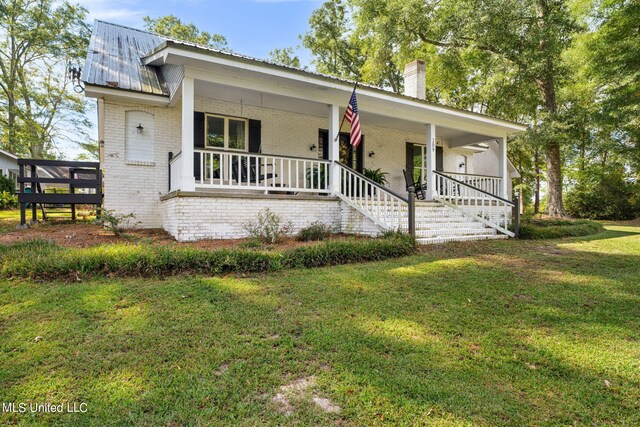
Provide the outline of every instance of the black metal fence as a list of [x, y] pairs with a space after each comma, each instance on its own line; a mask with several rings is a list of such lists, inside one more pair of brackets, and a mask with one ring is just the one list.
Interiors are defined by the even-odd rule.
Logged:
[[[26, 210], [30, 206], [32, 214], [32, 221], [37, 221], [37, 206], [39, 203], [42, 209], [44, 205], [70, 205], [72, 218], [75, 221], [76, 205], [94, 205], [99, 215], [103, 197], [102, 188], [102, 176], [99, 162], [23, 159], [18, 159], [19, 173], [18, 181], [19, 187], [18, 200], [21, 212], [21, 225], [26, 224]], [[46, 192], [46, 188], [54, 186], [58, 191], [61, 187], [63, 191]]]

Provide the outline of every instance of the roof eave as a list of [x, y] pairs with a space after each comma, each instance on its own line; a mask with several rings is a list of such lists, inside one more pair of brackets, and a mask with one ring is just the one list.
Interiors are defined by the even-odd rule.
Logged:
[[[292, 67], [284, 66], [243, 56], [211, 49], [194, 45], [187, 45], [171, 40], [167, 40], [159, 45], [141, 59], [145, 65], [160, 65], [166, 63], [169, 49], [180, 51], [201, 53], [211, 57], [235, 61], [291, 74], [291, 77], [301, 76], [331, 83], [339, 86], [346, 91], [351, 91], [356, 82], [349, 80], [303, 70]], [[520, 123], [456, 108], [433, 103], [425, 100], [391, 92], [375, 86], [358, 83], [361, 90], [380, 94], [411, 103], [422, 108], [444, 110], [458, 114], [463, 114], [469, 118], [493, 123], [507, 129], [511, 132], [520, 132], [526, 130], [527, 126]]]

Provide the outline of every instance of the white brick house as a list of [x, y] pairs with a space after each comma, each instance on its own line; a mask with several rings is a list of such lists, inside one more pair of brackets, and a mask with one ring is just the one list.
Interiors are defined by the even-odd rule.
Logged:
[[[511, 178], [518, 176], [506, 156], [506, 135], [526, 128], [520, 124], [424, 101], [424, 64], [419, 61], [406, 65], [404, 96], [361, 84], [357, 91], [364, 142], [354, 151], [348, 143], [348, 126], [338, 129], [354, 83], [184, 42], [96, 20], [83, 75], [87, 96], [97, 98], [101, 164], [104, 170], [104, 208], [124, 213], [134, 212], [142, 227], [163, 227], [180, 241], [210, 238], [237, 238], [247, 236], [242, 225], [268, 206], [299, 229], [316, 220], [328, 223], [345, 232], [375, 235], [386, 229], [408, 228], [409, 195], [403, 170], [407, 170], [424, 190], [425, 201], [418, 202], [415, 209], [416, 234], [423, 243], [511, 236], [507, 226], [511, 219]], [[380, 186], [363, 177], [362, 171], [379, 168], [387, 174], [388, 185]]]

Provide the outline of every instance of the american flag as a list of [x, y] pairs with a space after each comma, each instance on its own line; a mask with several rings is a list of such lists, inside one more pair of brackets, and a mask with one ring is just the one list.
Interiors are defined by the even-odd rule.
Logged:
[[354, 89], [350, 99], [345, 115], [345, 119], [351, 124], [350, 135], [350, 144], [356, 149], [362, 140], [362, 136], [360, 124], [359, 113], [357, 103], [355, 88]]

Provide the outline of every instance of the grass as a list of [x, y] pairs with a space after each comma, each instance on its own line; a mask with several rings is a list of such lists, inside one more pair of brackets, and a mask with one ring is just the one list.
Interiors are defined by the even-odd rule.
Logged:
[[531, 219], [523, 221], [520, 226], [519, 235], [520, 239], [550, 239], [566, 237], [575, 237], [592, 235], [602, 232], [604, 228], [601, 223], [594, 221], [582, 219], [575, 220], [546, 218], [544, 219]]
[[4, 233], [10, 231], [15, 230], [16, 226], [20, 224], [20, 213], [19, 209], [8, 209], [4, 210], [0, 210], [0, 233]]
[[[57, 282], [3, 281], [0, 285], [0, 402], [87, 402], [87, 414], [1, 414], [3, 424], [84, 425], [384, 425], [492, 426], [502, 425], [639, 425], [640, 413], [640, 226], [607, 226], [607, 231], [590, 237], [539, 241], [496, 241], [446, 245], [412, 256], [388, 261], [242, 277], [172, 277], [164, 279], [92, 279], [73, 283]], [[285, 415], [273, 398], [282, 387], [303, 378], [313, 385], [291, 398], [291, 415]], [[338, 414], [322, 412], [310, 399], [323, 396], [341, 407]]]

